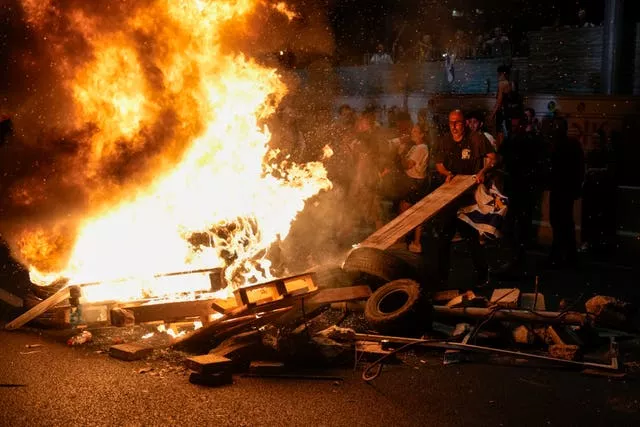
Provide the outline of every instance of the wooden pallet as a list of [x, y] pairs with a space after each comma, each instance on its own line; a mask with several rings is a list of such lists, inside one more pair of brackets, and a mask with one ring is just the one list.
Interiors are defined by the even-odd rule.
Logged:
[[457, 175], [448, 183], [444, 184], [429, 194], [417, 203], [372, 234], [359, 245], [362, 247], [371, 247], [383, 250], [387, 249], [393, 245], [399, 239], [421, 224], [434, 217], [437, 213], [457, 199], [476, 185], [475, 177], [467, 175]]
[[250, 286], [239, 288], [233, 291], [238, 306], [264, 303], [278, 300], [288, 296], [307, 293], [317, 290], [317, 287], [314, 282], [312, 273], [299, 275], [275, 280]]

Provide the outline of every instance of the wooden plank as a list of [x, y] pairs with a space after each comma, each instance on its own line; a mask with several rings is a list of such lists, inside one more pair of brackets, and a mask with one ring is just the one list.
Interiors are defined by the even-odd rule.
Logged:
[[19, 328], [42, 314], [55, 305], [60, 303], [69, 298], [69, 287], [64, 286], [51, 296], [33, 307], [29, 310], [10, 322], [5, 327], [6, 330], [13, 330]]
[[270, 298], [275, 301], [293, 293], [314, 291], [317, 287], [313, 280], [313, 275], [305, 273], [300, 275], [282, 278], [258, 284], [239, 288], [233, 291], [238, 306], [254, 303]]
[[195, 356], [187, 358], [184, 361], [185, 365], [190, 369], [200, 374], [209, 375], [228, 370], [233, 364], [232, 360], [223, 356], [212, 354], [207, 354], [205, 355]]
[[490, 301], [491, 304], [495, 304], [502, 307], [511, 308], [518, 308], [518, 305], [521, 291], [517, 288], [506, 288], [502, 289], [494, 289], [491, 296]]
[[0, 300], [14, 307], [19, 308], [23, 307], [24, 303], [22, 299], [7, 291], [1, 288], [0, 289]]
[[464, 175], [457, 175], [450, 182], [442, 185], [407, 210], [372, 234], [359, 245], [362, 246], [372, 247], [384, 250], [392, 246], [397, 240], [405, 235], [419, 225], [432, 218], [441, 210], [446, 207], [463, 194], [475, 186], [476, 182], [474, 176]]
[[216, 312], [212, 307], [212, 300], [196, 300], [194, 301], [188, 301], [168, 302], [153, 304], [142, 305], [126, 304], [119, 305], [119, 308], [128, 310], [132, 313], [137, 324], [162, 320], [166, 322], [173, 322], [187, 318], [206, 317]]
[[153, 348], [145, 344], [135, 343], [128, 343], [124, 344], [120, 344], [111, 346], [109, 350], [109, 356], [122, 360], [129, 361], [139, 360], [147, 357], [152, 354]]

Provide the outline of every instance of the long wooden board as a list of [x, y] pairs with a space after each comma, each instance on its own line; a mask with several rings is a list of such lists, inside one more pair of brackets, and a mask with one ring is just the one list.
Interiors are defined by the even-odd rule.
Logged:
[[29, 310], [10, 322], [5, 327], [6, 330], [13, 330], [19, 328], [42, 314], [55, 305], [60, 303], [70, 296], [68, 287], [64, 286], [50, 297], [36, 305]]
[[411, 207], [375, 232], [362, 242], [360, 246], [372, 247], [384, 250], [389, 248], [399, 239], [416, 227], [434, 216], [441, 210], [450, 204], [459, 197], [476, 185], [475, 177], [468, 175], [457, 175], [450, 182], [442, 185]]

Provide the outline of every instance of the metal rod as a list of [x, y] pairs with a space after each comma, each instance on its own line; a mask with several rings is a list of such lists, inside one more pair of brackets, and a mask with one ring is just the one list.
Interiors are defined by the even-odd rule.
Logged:
[[587, 323], [587, 316], [585, 313], [571, 312], [531, 311], [527, 310], [486, 308], [472, 307], [452, 308], [444, 306], [434, 306], [434, 315], [448, 316], [453, 317], [488, 318], [490, 316], [496, 320], [511, 320], [552, 324], [583, 325]]
[[449, 349], [467, 351], [476, 351], [501, 354], [518, 357], [562, 364], [567, 365], [585, 367], [591, 367], [600, 369], [617, 370], [619, 369], [616, 357], [613, 357], [611, 364], [604, 364], [589, 362], [580, 362], [521, 352], [474, 345], [450, 342], [423, 342], [426, 340], [408, 338], [402, 337], [386, 336], [371, 334], [355, 334], [355, 339], [365, 341], [386, 341], [404, 344], [414, 343], [426, 348]]

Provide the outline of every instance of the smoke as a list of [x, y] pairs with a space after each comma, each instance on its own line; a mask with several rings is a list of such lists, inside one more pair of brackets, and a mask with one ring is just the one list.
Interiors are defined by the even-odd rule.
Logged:
[[[85, 218], [109, 207], [135, 197], [137, 191], [177, 164], [194, 136], [203, 125], [196, 116], [183, 118], [172, 108], [170, 99], [157, 99], [155, 119], [133, 135], [123, 135], [107, 142], [100, 140], [98, 124], [90, 120], [79, 121], [70, 83], [86, 65], [95, 59], [94, 43], [98, 36], [107, 35], [114, 38], [119, 31], [136, 41], [134, 54], [141, 65], [144, 84], [160, 97], [165, 83], [155, 61], [156, 54], [164, 49], [163, 41], [148, 36], [156, 29], [134, 30], [126, 28], [127, 19], [155, 1], [88, 2], [83, 0], [0, 0], [0, 31], [2, 75], [0, 82], [0, 114], [8, 114], [12, 119], [15, 134], [0, 156], [0, 235], [8, 242], [14, 256], [22, 263], [46, 271], [55, 271], [64, 266], [72, 248], [78, 228]], [[233, 52], [263, 61], [273, 52], [285, 49], [300, 55], [330, 55], [333, 49], [333, 41], [322, 9], [313, 2], [301, 1], [290, 6], [299, 16], [291, 20], [274, 8], [273, 3], [265, 1], [257, 5], [255, 11], [241, 22], [231, 21], [221, 31], [224, 52]]]

